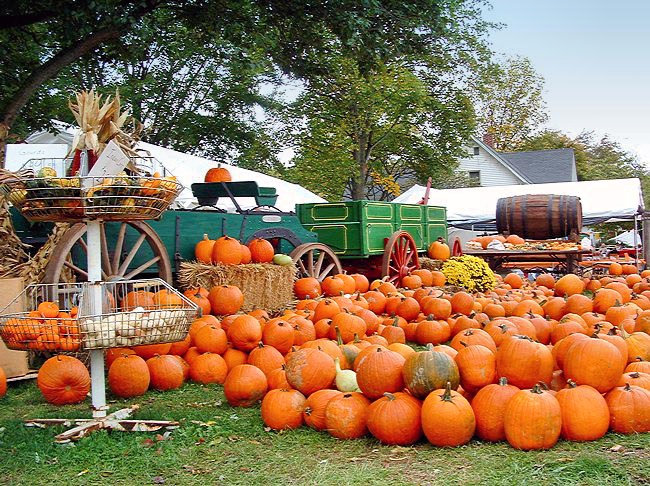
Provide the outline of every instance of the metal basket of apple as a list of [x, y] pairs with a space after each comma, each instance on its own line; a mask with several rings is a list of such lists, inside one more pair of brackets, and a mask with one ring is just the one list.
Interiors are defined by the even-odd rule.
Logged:
[[51, 165], [38, 164], [38, 160], [27, 162], [33, 165], [45, 165], [33, 172], [34, 177], [24, 177], [13, 182], [5, 184], [4, 192], [8, 200], [30, 221], [77, 221], [86, 218], [100, 218], [106, 220], [121, 220], [154, 219], [167, 209], [182, 190], [183, 186], [156, 161], [142, 164], [142, 160], [151, 158], [136, 157], [132, 159], [131, 167], [135, 169], [112, 177], [83, 177], [69, 175], [70, 165], [65, 162], [71, 159], [50, 159]]
[[[89, 284], [64, 284], [30, 285], [5, 309], [0, 317], [0, 335], [10, 349], [45, 351], [72, 352], [115, 347], [125, 347], [179, 341], [186, 337], [190, 324], [199, 315], [197, 306], [161, 279], [97, 283], [101, 296], [101, 312], [93, 311], [92, 299], [93, 290]], [[25, 309], [20, 312], [10, 312], [16, 308]]]

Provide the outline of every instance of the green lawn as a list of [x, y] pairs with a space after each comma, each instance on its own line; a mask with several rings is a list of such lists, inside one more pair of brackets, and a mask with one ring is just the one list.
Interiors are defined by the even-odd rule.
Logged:
[[[172, 431], [167, 440], [153, 433], [96, 432], [75, 445], [55, 445], [52, 439], [63, 427], [41, 429], [27, 428], [21, 423], [25, 418], [64, 417], [88, 417], [89, 404], [59, 408], [45, 404], [34, 382], [11, 386], [6, 397], [0, 401], [0, 484], [54, 484], [331, 484], [339, 486], [347, 484], [488, 484], [492, 485], [553, 484], [605, 485], [610, 484], [650, 484], [650, 434], [639, 436], [608, 435], [600, 441], [581, 444], [563, 442], [550, 451], [538, 452], [515, 451], [505, 444], [484, 444], [474, 441], [464, 448], [440, 449], [424, 443], [409, 448], [382, 446], [374, 439], [340, 441], [306, 428], [284, 433], [266, 432], [259, 416], [259, 409], [233, 409], [225, 401], [220, 387], [207, 387], [190, 384], [175, 392], [150, 393], [134, 402], [112, 402], [112, 409], [130, 403], [141, 403], [138, 418], [181, 420], [181, 427]], [[615, 445], [623, 446], [617, 453], [610, 450]]]

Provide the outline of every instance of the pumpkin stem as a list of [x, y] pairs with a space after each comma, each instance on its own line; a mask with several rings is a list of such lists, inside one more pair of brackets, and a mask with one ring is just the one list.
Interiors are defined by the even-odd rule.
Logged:
[[258, 344], [258, 348], [263, 349], [265, 346], [263, 342], [261, 340]]
[[577, 386], [577, 385], [573, 380], [569, 379], [567, 381], [567, 385], [571, 388], [576, 388]]
[[335, 361], [335, 366], [337, 374], [338, 372], [339, 374], [342, 370], [340, 366], [340, 360], [337, 356], [334, 361]]
[[337, 341], [338, 345], [341, 346], [344, 344], [342, 338], [341, 331], [340, 333], [340, 328], [337, 326], [335, 326], [335, 329]]
[[433, 343], [428, 343], [426, 347], [427, 349], [427, 351], [433, 351], [434, 346]]
[[392, 324], [392, 326], [399, 327], [398, 325], [399, 319], [398, 315], [397, 317], [396, 315], [395, 318]]
[[390, 401], [394, 401], [396, 397], [391, 393], [387, 392], [386, 392], [382, 395], [385, 396]]
[[630, 372], [630, 377], [634, 378], [635, 379], [636, 379], [640, 377], [639, 372], [632, 372], [631, 374]]
[[382, 352], [382, 348], [380, 347], [379, 346], [376, 350], [376, 352]]
[[451, 389], [451, 385], [449, 381], [448, 381], [445, 388], [445, 392], [441, 396], [441, 400], [444, 401], [452, 401]]
[[502, 386], [507, 386], [508, 382], [507, 378], [504, 376], [499, 379], [499, 385]]
[[352, 394], [351, 393], [347, 393], [343, 395], [343, 398], [348, 398], [352, 397]]
[[629, 391], [631, 390], [630, 385], [629, 383], [626, 383], [624, 389], [625, 391]]
[[543, 389], [540, 387], [540, 383], [542, 383], [543, 382], [538, 382], [538, 383], [534, 385], [535, 386], [531, 389], [531, 393], [540, 394], [544, 393]]

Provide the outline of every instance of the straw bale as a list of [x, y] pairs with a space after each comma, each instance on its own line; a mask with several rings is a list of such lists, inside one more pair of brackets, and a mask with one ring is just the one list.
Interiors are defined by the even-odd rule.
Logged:
[[444, 261], [432, 259], [428, 257], [419, 257], [420, 268], [427, 269], [433, 271], [437, 270], [441, 270], [443, 262]]
[[295, 298], [293, 292], [293, 285], [296, 277], [296, 269], [294, 265], [283, 266], [272, 264], [262, 264], [258, 263], [237, 265], [225, 265], [221, 264], [209, 265], [194, 261], [181, 263], [178, 279], [180, 287], [184, 290], [190, 288], [203, 287], [208, 289], [220, 285], [233, 285], [239, 287], [244, 296], [244, 305], [242, 310], [247, 312], [254, 309], [263, 309], [269, 312], [275, 312], [286, 308]]

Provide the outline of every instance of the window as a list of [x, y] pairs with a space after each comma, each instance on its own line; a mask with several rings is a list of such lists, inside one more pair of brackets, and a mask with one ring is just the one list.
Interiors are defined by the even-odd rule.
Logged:
[[468, 175], [471, 180], [476, 181], [480, 183], [480, 171], [468, 171]]
[[473, 147], [473, 155], [479, 155], [479, 148], [480, 147], [477, 146]]

